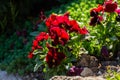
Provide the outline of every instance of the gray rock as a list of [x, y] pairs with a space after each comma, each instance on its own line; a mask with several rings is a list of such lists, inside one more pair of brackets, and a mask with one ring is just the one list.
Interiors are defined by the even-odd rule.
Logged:
[[105, 79], [101, 76], [96, 77], [94, 76], [85, 77], [77, 76], [54, 76], [50, 79], [48, 80], [107, 80]]
[[0, 71], [0, 80], [22, 80], [21, 77], [20, 77], [17, 75], [9, 74], [8, 75], [6, 71]]
[[80, 75], [84, 77], [91, 76], [95, 75], [94, 74], [93, 71], [89, 68], [84, 68]]

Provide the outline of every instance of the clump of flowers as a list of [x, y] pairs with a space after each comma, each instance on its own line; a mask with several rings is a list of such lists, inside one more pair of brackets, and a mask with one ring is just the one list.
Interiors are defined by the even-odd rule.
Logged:
[[118, 3], [116, 1], [112, 0], [105, 0], [103, 4], [104, 5], [100, 5], [100, 3], [97, 8], [95, 8], [91, 9], [90, 14], [91, 18], [90, 21], [89, 25], [90, 23], [90, 26], [97, 26], [93, 28], [95, 29], [93, 33], [92, 30], [90, 34], [92, 36], [94, 36], [94, 40], [90, 42], [92, 43], [90, 45], [95, 49], [93, 50], [92, 48], [88, 50], [95, 51], [90, 53], [94, 53], [96, 51], [98, 54], [97, 55], [101, 56], [106, 59], [107, 58], [112, 57], [110, 56], [114, 56], [115, 58], [116, 54], [113, 53], [118, 49], [115, 49], [115, 46], [118, 45], [119, 41], [117, 35], [117, 31], [119, 30], [117, 30], [119, 25], [118, 25], [119, 23], [118, 22], [120, 19], [119, 20], [120, 16], [120, 10], [118, 6]]
[[[98, 7], [97, 8], [93, 8], [90, 12], [90, 16], [92, 17], [90, 23], [91, 26], [95, 26], [97, 24], [101, 24], [99, 23], [103, 20], [103, 16], [105, 12], [112, 13], [116, 11], [117, 7], [117, 2], [115, 2], [112, 0], [106, 0], [103, 5], [98, 5]], [[101, 13], [103, 15], [98, 15]]]
[[[67, 66], [70, 67], [72, 66], [72, 61], [76, 59], [76, 55], [72, 54], [70, 50], [75, 43], [81, 43], [79, 42], [73, 42], [72, 40], [76, 39], [77, 38], [73, 38], [76, 34], [80, 42], [80, 37], [85, 35], [88, 34], [88, 29], [87, 31], [86, 27], [81, 28], [76, 20], [73, 20], [69, 18], [69, 14], [67, 11], [66, 13], [62, 15], [52, 14], [45, 20], [45, 26], [43, 27], [47, 27], [47, 31], [45, 32], [41, 32], [37, 35], [33, 41], [32, 45], [32, 49], [28, 56], [28, 58], [33, 58], [35, 54], [37, 57], [36, 56], [37, 63], [34, 69], [35, 70], [36, 70], [42, 65], [44, 65], [45, 68], [43, 69], [46, 73], [48, 76], [45, 77], [51, 76], [49, 75], [59, 74], [66, 74], [67, 68], [66, 68]], [[71, 65], [71, 66], [69, 65], [70, 63]], [[79, 51], [78, 52], [79, 54]]]

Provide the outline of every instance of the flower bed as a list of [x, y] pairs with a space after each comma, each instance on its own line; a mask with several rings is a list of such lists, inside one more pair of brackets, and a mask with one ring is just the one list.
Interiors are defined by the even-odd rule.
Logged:
[[[98, 7], [90, 9], [90, 16], [91, 18], [89, 23], [88, 23], [91, 28], [92, 26], [92, 29], [88, 30], [86, 29], [85, 25], [81, 27], [78, 21], [74, 20], [75, 19], [70, 18], [69, 14], [71, 13], [67, 12], [63, 14], [57, 15], [59, 14], [52, 14], [47, 18], [41, 16], [44, 16], [43, 12], [40, 17], [41, 20], [43, 20], [44, 27], [43, 25], [38, 25], [46, 28], [45, 32], [41, 32], [37, 35], [33, 41], [32, 48], [31, 52], [29, 53], [28, 58], [33, 58], [35, 55], [36, 59], [36, 64], [34, 68], [34, 72], [35, 71], [41, 66], [44, 66], [43, 71], [45, 74], [45, 78], [48, 79], [53, 76], [56, 75], [64, 75], [75, 76], [80, 75], [80, 74], [85, 66], [81, 65], [76, 65], [77, 61], [81, 58], [81, 54], [88, 54], [92, 55], [96, 57], [101, 61], [102, 60], [106, 61], [107, 60], [114, 60], [118, 57], [120, 57], [115, 53], [118, 53], [118, 49], [116, 48], [119, 44], [119, 37], [118, 35], [119, 33], [117, 28], [119, 27], [119, 22], [120, 10], [118, 5], [117, 2], [116, 2], [112, 0], [105, 0], [103, 4], [99, 4]], [[85, 57], [89, 59], [90, 61], [89, 57]], [[89, 65], [86, 67], [90, 67]], [[95, 60], [95, 59], [96, 58], [92, 59]], [[98, 66], [99, 65], [95, 66], [98, 67]]]

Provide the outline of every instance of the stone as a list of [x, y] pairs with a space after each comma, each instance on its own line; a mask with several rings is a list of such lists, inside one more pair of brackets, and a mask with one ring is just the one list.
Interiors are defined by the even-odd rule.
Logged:
[[80, 58], [77, 62], [77, 66], [82, 67], [80, 66], [85, 67], [89, 66], [89, 61], [88, 63], [89, 59], [89, 56], [85, 54], [82, 54]]
[[105, 79], [101, 76], [96, 77], [96, 76], [83, 77], [79, 76], [54, 76], [50, 79], [48, 80], [107, 80]]
[[94, 56], [90, 56], [90, 60], [89, 67], [98, 67], [99, 65], [98, 59]]
[[91, 67], [90, 69], [96, 74], [97, 74], [99, 70], [98, 67]]
[[80, 58], [77, 62], [77, 65], [75, 66], [84, 67], [97, 67], [99, 65], [98, 60], [96, 57], [88, 55], [89, 54], [82, 54]]
[[89, 68], [85, 67], [87, 68], [84, 68], [80, 75], [84, 77], [91, 76], [95, 75], [94, 74], [93, 71]]
[[9, 74], [5, 71], [0, 71], [0, 80], [22, 80], [22, 78], [21, 77], [17, 75]]

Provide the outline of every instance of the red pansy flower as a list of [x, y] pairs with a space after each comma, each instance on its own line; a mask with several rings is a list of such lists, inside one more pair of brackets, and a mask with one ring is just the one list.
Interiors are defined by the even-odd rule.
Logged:
[[61, 29], [61, 34], [59, 40], [62, 45], [65, 45], [69, 39], [69, 36], [67, 32], [63, 29]]
[[33, 46], [36, 47], [38, 46], [38, 41], [37, 40], [33, 40]]
[[96, 17], [92, 17], [90, 21], [90, 25], [93, 26], [97, 25], [95, 24], [100, 24], [100, 23], [103, 19], [103, 17], [101, 16], [94, 16]]
[[61, 52], [58, 52], [58, 49], [51, 47], [49, 47], [49, 52], [48, 52], [46, 57], [46, 61], [49, 67], [52, 68], [57, 66], [61, 63], [64, 58], [65, 60], [65, 54]]
[[54, 25], [58, 23], [56, 23], [54, 22], [57, 22], [56, 19], [57, 15], [53, 14], [52, 14], [48, 17], [50, 18], [46, 18], [48, 19], [45, 21], [46, 26], [49, 27], [52, 25], [54, 24], [53, 23], [55, 24]]
[[102, 11], [103, 11], [103, 6], [102, 5], [98, 5], [98, 7], [97, 8], [93, 8], [90, 12], [90, 15], [91, 17], [98, 16], [98, 13]]
[[39, 41], [35, 40], [33, 40], [32, 50], [39, 49], [43, 48], [40, 46], [39, 45]]
[[66, 29], [66, 27], [70, 24], [69, 19], [69, 13], [65, 13], [64, 15], [58, 15], [54, 14], [50, 15], [48, 19], [46, 21], [46, 26], [50, 27], [48, 28], [55, 26], [60, 27]]
[[93, 8], [90, 12], [90, 15], [91, 17], [98, 16], [98, 12], [97, 8]]
[[57, 17], [58, 25], [62, 28], [66, 29], [66, 27], [70, 24], [68, 16], [64, 16], [62, 15]]
[[47, 40], [49, 37], [48, 33], [44, 32], [41, 32], [40, 34], [36, 36], [36, 40], [39, 41]]
[[49, 31], [51, 38], [52, 40], [53, 38], [53, 42], [55, 45], [61, 43], [63, 45], [69, 40], [69, 36], [67, 32], [63, 29], [59, 27], [54, 27], [50, 28], [50, 33]]
[[79, 32], [80, 28], [76, 20], [71, 20], [70, 23], [70, 27], [69, 28], [70, 32], [75, 32], [73, 31], [78, 32]]
[[117, 3], [112, 1], [106, 1], [104, 5], [105, 6], [104, 11], [107, 12], [112, 13], [110, 12], [115, 12], [115, 11], [117, 8]]
[[49, 34], [52, 39], [56, 39], [55, 38], [60, 36], [61, 33], [60, 29], [62, 29], [56, 26], [53, 27], [51, 27], [49, 31]]
[[97, 10], [99, 12], [103, 11], [104, 9], [102, 5], [98, 5]]
[[88, 33], [88, 29], [87, 31], [86, 27], [83, 27], [83, 28], [79, 30], [79, 33], [83, 35], [89, 34]]

